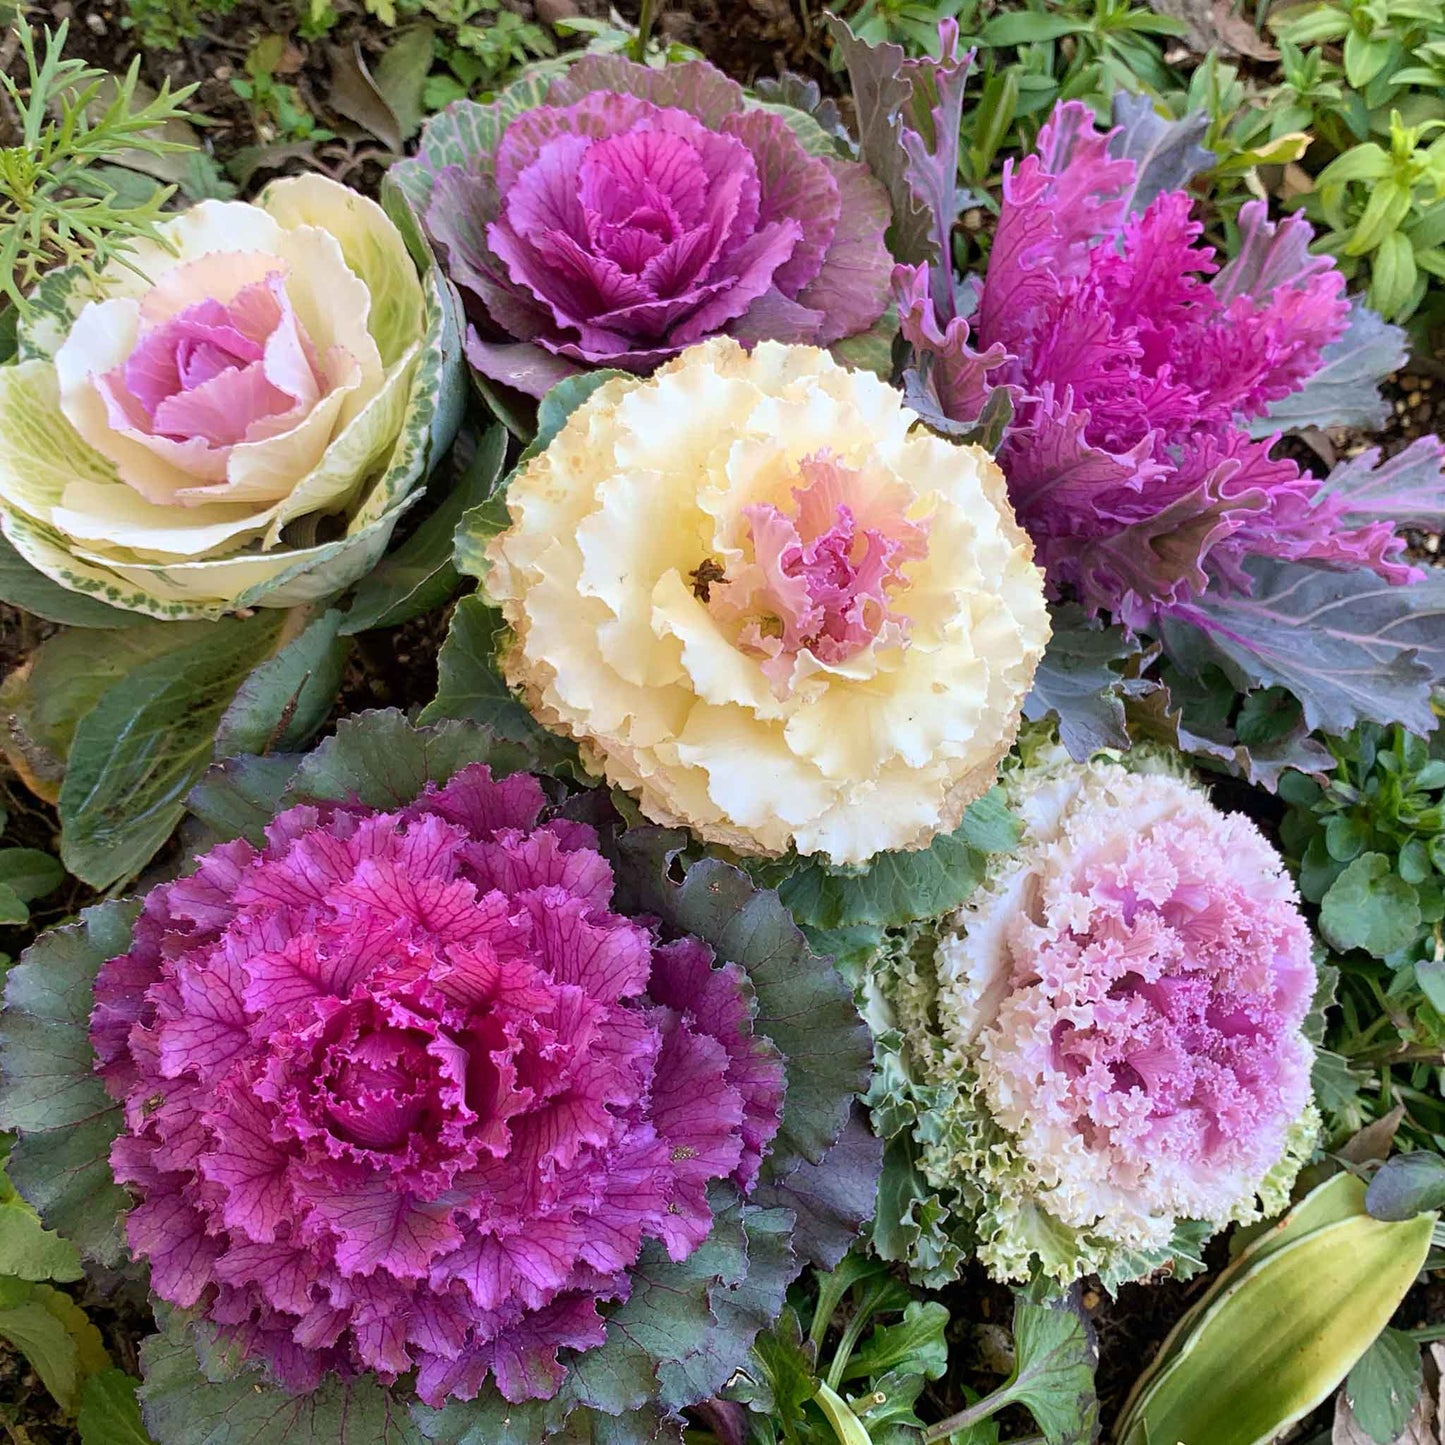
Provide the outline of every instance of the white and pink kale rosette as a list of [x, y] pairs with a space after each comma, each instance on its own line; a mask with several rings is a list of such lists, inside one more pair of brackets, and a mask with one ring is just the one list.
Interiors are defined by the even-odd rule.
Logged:
[[[1007, 792], [1023, 823], [1022, 843], [1014, 854], [996, 855], [985, 882], [957, 914], [896, 941], [880, 961], [872, 1019], [882, 1038], [880, 1070], [870, 1095], [876, 1125], [889, 1135], [914, 1131], [920, 1198], [932, 1196], [949, 1222], [953, 1258], [973, 1249], [996, 1279], [1062, 1283], [1096, 1272], [1112, 1287], [1172, 1262], [1186, 1270], [1205, 1237], [1226, 1224], [1271, 1216], [1287, 1206], [1290, 1186], [1319, 1129], [1309, 1084], [1314, 1051], [1303, 1029], [1317, 989], [1311, 935], [1282, 861], [1251, 820], [1216, 810], [1199, 785], [1165, 773], [1131, 771], [1110, 760], [1073, 764], [1058, 751], [1007, 777]], [[939, 1263], [915, 1255], [909, 1262], [926, 1275]]]
[[0, 369], [0, 527], [9, 546], [40, 574], [25, 595], [52, 584], [111, 606], [163, 619], [213, 618], [248, 606], [289, 607], [332, 597], [372, 569], [459, 423], [462, 400], [459, 336], [440, 278], [431, 266], [419, 273], [400, 231], [376, 203], [325, 177], [308, 175], [273, 182], [254, 203], [205, 201], [159, 223], [158, 236], [90, 276], [72, 267], [46, 278], [21, 329], [19, 361]]
[[[827, 1197], [825, 1159], [867, 1074], [867, 1033], [828, 963], [811, 955], [777, 902], [719, 863], [697, 865], [680, 884], [668, 880], [670, 834], [628, 835], [610, 863], [597, 827], [573, 815], [605, 805], [559, 806], [560, 788], [499, 759], [477, 728], [412, 729], [395, 713], [354, 719], [299, 770], [285, 806], [261, 831], [207, 848], [186, 876], [151, 890], [140, 909], [114, 904], [46, 940], [13, 972], [7, 1019], [8, 1121], [22, 1126], [16, 1182], [37, 1178], [42, 1210], [63, 1216], [48, 1151], [112, 1137], [100, 1192], [76, 1203], [92, 1220], [80, 1239], [103, 1257], [118, 1204], [128, 1253], [144, 1264], [167, 1331], [145, 1349], [147, 1422], [161, 1444], [191, 1439], [189, 1417], [215, 1401], [214, 1356], [225, 1353], [240, 1391], [262, 1393], [282, 1415], [374, 1398], [453, 1411], [485, 1432], [513, 1414], [540, 1438], [578, 1410], [652, 1413], [658, 1430], [676, 1432], [680, 1409], [722, 1387], [765, 1318], [729, 1304], [741, 1286], [776, 1298], [809, 1255], [835, 1263], [861, 1221], [801, 1224], [788, 1179]], [[58, 947], [97, 970], [88, 1025], [76, 1014], [71, 1042], [92, 1045], [102, 1090], [87, 1134], [45, 1129], [15, 1101], [24, 1088], [27, 995]], [[867, 1176], [870, 1149], [856, 1125], [846, 1157]], [[740, 911], [752, 920], [752, 941], [728, 937]], [[820, 1058], [789, 1059], [811, 1029]], [[213, 1379], [196, 1374], [198, 1343]], [[752, 1229], [769, 1245], [750, 1255]]]

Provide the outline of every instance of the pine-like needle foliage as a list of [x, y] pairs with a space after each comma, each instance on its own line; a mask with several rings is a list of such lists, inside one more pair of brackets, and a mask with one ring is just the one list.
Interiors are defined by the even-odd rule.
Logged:
[[29, 310], [26, 293], [55, 265], [79, 264], [91, 273], [132, 250], [138, 239], [153, 237], [162, 209], [175, 187], [158, 188], [143, 204], [121, 203], [113, 187], [93, 170], [97, 163], [118, 161], [127, 151], [158, 155], [187, 151], [188, 145], [158, 138], [162, 125], [184, 114], [180, 107], [196, 87], [172, 92], [168, 83], [147, 103], [137, 104], [138, 57], [122, 79], [63, 55], [67, 24], [44, 32], [43, 58], [38, 56], [33, 31], [21, 20], [17, 28], [26, 72], [20, 81], [0, 72], [0, 86], [18, 118], [20, 143], [0, 148], [0, 292], [24, 314]]

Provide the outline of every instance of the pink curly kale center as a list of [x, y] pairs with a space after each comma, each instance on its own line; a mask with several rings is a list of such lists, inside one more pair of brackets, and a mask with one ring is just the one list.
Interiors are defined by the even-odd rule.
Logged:
[[769, 502], [746, 506], [747, 544], [742, 557], [708, 587], [708, 605], [715, 618], [737, 628], [737, 646], [761, 660], [761, 669], [781, 696], [790, 691], [798, 658], [805, 652], [826, 666], [840, 666], [871, 645], [900, 646], [907, 642], [909, 619], [894, 608], [891, 594], [905, 579], [904, 567], [927, 556], [927, 527], [905, 516], [906, 497], [888, 489], [870, 494], [858, 473], [824, 451], [799, 463], [800, 485], [793, 490], [794, 509], [788, 514]]
[[984, 1044], [1003, 1111], [1066, 1171], [1062, 1140], [1078, 1139], [1100, 1167], [1103, 1178], [1162, 1213], [1218, 1220], [1254, 1187], [1281, 1155], [1286, 1130], [1308, 1103], [1311, 1050], [1299, 1031], [1315, 988], [1309, 933], [1276, 856], [1248, 821], [1215, 813], [1206, 801], [1170, 779], [1148, 779], [1151, 794], [1135, 799], [1134, 813], [1146, 815], [1177, 794], [1165, 814], [1131, 827], [1124, 809], [1111, 825], [1097, 814], [1041, 881], [1036, 907], [1009, 926], [1015, 984]]
[[565, 1380], [566, 1355], [602, 1343], [600, 1303], [625, 1299], [644, 1240], [660, 1240], [673, 1260], [687, 1257], [711, 1231], [707, 1183], [725, 1178], [748, 1190], [779, 1120], [783, 1075], [777, 1051], [752, 1033], [746, 979], [693, 937], [662, 944], [651, 928], [610, 911], [613, 877], [588, 826], [542, 816], [543, 791], [528, 774], [496, 780], [478, 764], [398, 813], [297, 807], [277, 818], [261, 851], [240, 840], [211, 850], [192, 876], [151, 892], [129, 953], [107, 963], [97, 982], [92, 1034], [102, 1077], [127, 1114], [111, 1163], [140, 1199], [127, 1220], [132, 1251], [148, 1258], [157, 1295], [203, 1313], [296, 1392], [314, 1387], [326, 1371], [373, 1370], [388, 1381], [415, 1367], [421, 1399], [473, 1398], [491, 1372], [506, 1399], [550, 1398]]

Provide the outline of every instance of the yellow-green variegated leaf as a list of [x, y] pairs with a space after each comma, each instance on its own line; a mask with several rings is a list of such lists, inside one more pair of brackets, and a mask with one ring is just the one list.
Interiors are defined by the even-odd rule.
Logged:
[[1115, 1434], [1121, 1445], [1262, 1445], [1328, 1398], [1385, 1325], [1424, 1265], [1436, 1216], [1427, 1214], [1399, 1222], [1378, 1221], [1364, 1212], [1364, 1186], [1349, 1176], [1339, 1176], [1314, 1191], [1279, 1226], [1254, 1240], [1164, 1344], [1157, 1360], [1136, 1387]]

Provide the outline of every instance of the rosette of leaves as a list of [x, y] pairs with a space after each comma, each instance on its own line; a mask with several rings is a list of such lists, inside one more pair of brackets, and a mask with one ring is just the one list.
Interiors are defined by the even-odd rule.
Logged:
[[[145, 1425], [158, 1442], [385, 1442], [681, 1439], [681, 1412], [724, 1386], [806, 1262], [836, 1265], [874, 1203], [876, 1147], [851, 1110], [868, 1071], [868, 1036], [836, 971], [811, 951], [778, 900], [717, 859], [686, 860], [680, 834], [622, 828], [603, 797], [532, 776], [538, 753], [469, 722], [417, 728], [393, 711], [349, 719], [312, 755], [236, 759], [212, 771], [190, 799], [204, 836], [199, 870], [137, 902], [108, 903], [43, 939], [10, 974], [0, 1038], [1, 1120], [20, 1134], [10, 1177], [44, 1220], [102, 1264], [148, 1266], [161, 1330], [142, 1347]], [[600, 953], [533, 981], [557, 994], [594, 996], [599, 957], [615, 964], [622, 945], [691, 970], [686, 991], [663, 999], [620, 984], [642, 1052], [686, 1046], [724, 1082], [693, 1089], [684, 1112], [708, 1125], [684, 1144], [665, 1118], [628, 1117], [632, 1148], [652, 1129], [674, 1145], [639, 1179], [615, 1156], [567, 1205], [509, 1235], [530, 1260], [460, 1278], [435, 1250], [526, 1191], [530, 1167], [506, 1185], [506, 1129], [487, 1133], [489, 1194], [446, 1154], [468, 1130], [469, 1084], [459, 1094], [450, 1009], [468, 1008], [467, 1039], [486, 1034], [487, 993], [422, 1002], [460, 968], [499, 968], [509, 946], [466, 959], [442, 940], [448, 859], [465, 853], [478, 869], [468, 921], [494, 908], [594, 930]], [[192, 960], [217, 936], [207, 898], [237, 918], [254, 883], [309, 894], [265, 906], [263, 929], [298, 928], [311, 942], [271, 940], [302, 972], [238, 974], [232, 1002], [258, 1011], [227, 1046], [267, 1057], [252, 1098], [209, 1072], [218, 1054], [203, 1047], [176, 1073], [150, 1074], [143, 1036], [175, 1015], [173, 988], [205, 983], [159, 962], [158, 940], [189, 938]], [[304, 983], [304, 952], [319, 940], [361, 970], [345, 998], [333, 973], [322, 991], [331, 1062], [315, 1080], [328, 1102], [324, 1121], [299, 1094], [275, 1137], [310, 1138], [313, 1149], [289, 1149], [286, 1200], [239, 1180], [217, 1193], [206, 1181], [246, 1155], [218, 1115], [274, 1099], [302, 1038], [278, 999]], [[299, 1339], [276, 1334], [290, 1316], [245, 1289], [287, 1290], [277, 1274], [246, 1275], [249, 1247], [288, 1252], [293, 1310], [309, 1309], [308, 1270], [345, 1317]], [[602, 1271], [600, 1254], [615, 1245], [602, 1199], [616, 1197], [641, 1218], [659, 1188], [664, 1212], [619, 1270]], [[336, 942], [354, 907], [394, 938], [377, 973]], [[501, 1088], [476, 1096], [524, 1112], [563, 1035]], [[586, 1127], [593, 1138], [649, 1104], [608, 1096]], [[473, 1288], [511, 1320], [492, 1354], [471, 1351], [490, 1319]], [[391, 1210], [411, 1222], [400, 1235], [370, 1228], [385, 1172]], [[170, 1131], [173, 1106], [198, 1108], [204, 1146]], [[181, 1022], [206, 1034], [217, 997], [204, 988]], [[383, 865], [363, 837], [408, 850], [409, 863]], [[360, 987], [391, 1022], [357, 1024]], [[386, 878], [390, 904], [358, 902]], [[487, 1052], [495, 1084], [510, 1045]], [[565, 1289], [541, 1281], [563, 1261]], [[375, 1162], [384, 1148], [399, 1150], [396, 1168]], [[555, 957], [539, 942], [529, 968]], [[525, 799], [535, 827], [511, 813]]]

